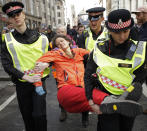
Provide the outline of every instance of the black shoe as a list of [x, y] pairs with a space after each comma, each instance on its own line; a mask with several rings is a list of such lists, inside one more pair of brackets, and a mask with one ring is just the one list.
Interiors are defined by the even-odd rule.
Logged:
[[88, 111], [86, 112], [82, 112], [82, 127], [86, 128], [87, 126], [88, 128], [89, 122], [89, 112]]
[[145, 109], [144, 111], [143, 109], [143, 114], [147, 115], [147, 109]]
[[59, 121], [63, 122], [64, 121], [67, 119], [67, 113], [64, 109], [64, 112], [62, 109], [59, 117]]
[[104, 114], [111, 114], [116, 113], [130, 117], [134, 117], [143, 113], [143, 109], [141, 105], [138, 103], [134, 101], [129, 100], [125, 100], [117, 99], [118, 98], [112, 95], [109, 96], [107, 96], [103, 101], [100, 106], [100, 111]]

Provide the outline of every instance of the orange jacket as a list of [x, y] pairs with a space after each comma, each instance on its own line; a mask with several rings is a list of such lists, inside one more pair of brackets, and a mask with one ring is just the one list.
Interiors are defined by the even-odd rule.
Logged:
[[60, 49], [53, 50], [48, 52], [42, 56], [42, 57], [37, 60], [37, 62], [44, 62], [46, 63], [53, 62], [55, 68], [57, 73], [58, 88], [59, 88], [66, 85], [71, 85], [80, 86], [84, 87], [84, 66], [83, 62], [84, 58], [82, 57], [86, 54], [89, 54], [89, 51], [86, 50], [81, 48], [73, 48], [72, 50], [75, 55], [74, 58], [70, 58]]

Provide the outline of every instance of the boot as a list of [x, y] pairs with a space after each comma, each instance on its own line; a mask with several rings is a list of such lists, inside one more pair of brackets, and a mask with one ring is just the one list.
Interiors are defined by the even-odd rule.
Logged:
[[143, 114], [147, 115], [147, 109], [145, 109], [144, 111], [143, 109]]
[[89, 112], [88, 111], [86, 112], [82, 112], [82, 125], [85, 129], [89, 124]]
[[109, 96], [107, 96], [102, 102], [100, 106], [100, 110], [102, 113], [103, 114], [111, 114], [116, 113], [130, 117], [134, 117], [138, 115], [143, 113], [143, 109], [141, 105], [138, 103], [134, 101], [130, 100], [117, 99], [120, 98], [112, 95]]
[[67, 112], [64, 110], [65, 109], [61, 107], [61, 112], [59, 117], [59, 121], [63, 122], [64, 121], [67, 119]]

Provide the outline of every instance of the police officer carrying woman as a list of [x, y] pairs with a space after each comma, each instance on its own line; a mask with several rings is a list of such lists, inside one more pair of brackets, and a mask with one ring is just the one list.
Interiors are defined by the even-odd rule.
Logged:
[[[23, 3], [19, 2], [8, 2], [10, 3], [6, 3], [2, 8], [2, 11], [7, 15], [12, 24], [15, 29], [14, 32], [5, 34], [2, 36], [1, 45], [1, 58], [4, 69], [11, 77], [12, 78], [12, 82], [15, 83], [18, 102], [20, 110], [21, 113], [24, 121], [26, 131], [47, 131], [46, 109], [46, 93], [42, 95], [39, 94], [34, 90], [37, 89], [33, 84], [35, 82], [40, 81], [40, 75], [36, 75], [32, 76], [29, 75], [34, 67], [36, 60], [40, 57], [46, 52], [48, 51], [48, 40], [46, 36], [42, 35], [40, 35], [37, 31], [28, 29], [25, 23], [25, 15], [23, 11], [24, 6]], [[48, 74], [47, 70], [46, 70], [43, 75], [42, 84], [43, 82], [44, 92], [45, 92], [45, 79]]]
[[[110, 35], [109, 39], [107, 40], [97, 42], [94, 49], [91, 53], [86, 67], [85, 74], [85, 85], [86, 95], [93, 110], [97, 111], [97, 105], [93, 101], [92, 92], [95, 87], [95, 83], [93, 81], [93, 73], [97, 73], [97, 80], [98, 80], [96, 84], [99, 89], [111, 95], [113, 95], [119, 99], [128, 99], [136, 101], [140, 98], [142, 90], [141, 84], [145, 79], [147, 72], [146, 66], [147, 64], [146, 42], [140, 41], [135, 41], [130, 38], [130, 30], [134, 24], [134, 22], [129, 11], [125, 9], [119, 9], [113, 11], [109, 13], [108, 18], [106, 22], [106, 26], [109, 31]], [[117, 113], [116, 114], [104, 114], [98, 115], [97, 131], [131, 131], [134, 123], [135, 117], [130, 117], [122, 115]], [[114, 104], [113, 108], [117, 112], [118, 108]], [[131, 113], [131, 107], [130, 110]]]

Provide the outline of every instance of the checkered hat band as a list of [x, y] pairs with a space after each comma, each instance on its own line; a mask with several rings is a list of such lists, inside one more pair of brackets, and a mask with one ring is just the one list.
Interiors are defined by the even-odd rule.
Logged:
[[115, 24], [108, 22], [108, 26], [112, 29], [120, 29], [124, 28], [129, 27], [131, 23], [131, 19], [125, 22], [123, 22], [116, 24]]
[[22, 7], [20, 6], [13, 6], [15, 7], [10, 7], [10, 8], [6, 10], [6, 14], [8, 14], [8, 13], [18, 9], [22, 9]]
[[107, 84], [114, 87], [122, 90], [126, 90], [127, 88], [127, 87], [120, 84], [104, 76], [100, 75], [102, 81]]

